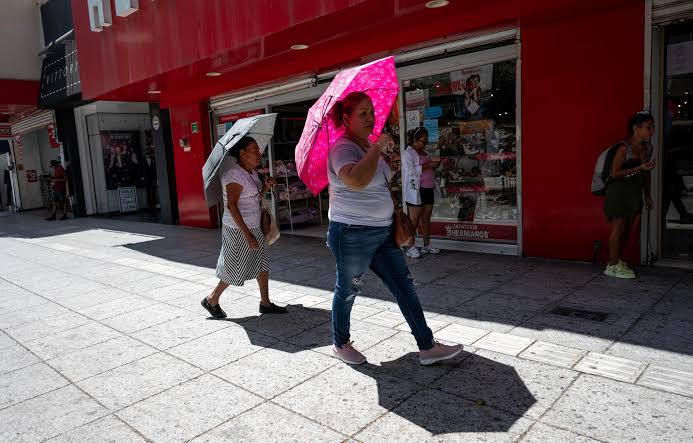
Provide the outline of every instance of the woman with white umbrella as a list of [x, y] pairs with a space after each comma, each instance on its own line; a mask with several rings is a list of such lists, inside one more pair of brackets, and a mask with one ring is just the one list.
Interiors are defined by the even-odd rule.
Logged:
[[266, 241], [261, 229], [261, 209], [259, 203], [262, 195], [276, 185], [275, 178], [269, 177], [262, 183], [255, 169], [261, 164], [261, 150], [254, 138], [245, 135], [227, 153], [237, 160], [227, 171], [220, 175], [222, 187], [224, 208], [222, 234], [222, 246], [215, 273], [220, 280], [213, 292], [202, 300], [201, 305], [215, 318], [226, 318], [226, 314], [219, 304], [219, 299], [228, 285], [241, 286], [248, 280], [256, 279], [259, 286], [261, 299], [259, 309], [261, 314], [286, 313], [286, 308], [275, 305], [269, 299], [268, 280], [269, 266]]

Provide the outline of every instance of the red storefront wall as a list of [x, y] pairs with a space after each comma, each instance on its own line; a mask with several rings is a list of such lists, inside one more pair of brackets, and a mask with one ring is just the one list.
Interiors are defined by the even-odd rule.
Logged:
[[[591, 258], [594, 240], [606, 240], [607, 226], [601, 211], [602, 200], [592, 196], [587, 190], [595, 157], [606, 146], [623, 136], [627, 115], [642, 107], [643, 40], [643, 2], [634, 0], [589, 1], [567, 0], [539, 0], [528, 2], [505, 0], [470, 3], [453, 1], [445, 9], [425, 10], [423, 0], [308, 0], [280, 2], [244, 0], [229, 2], [225, 0], [144, 2], [140, 11], [124, 19], [114, 16], [114, 25], [97, 34], [90, 31], [86, 6], [79, 0], [72, 1], [85, 98], [148, 101], [147, 89], [162, 89], [161, 102], [171, 110], [180, 218], [182, 224], [214, 227], [216, 217], [203, 203], [200, 169], [211, 147], [204, 102], [209, 96], [289, 77], [324, 71], [341, 65], [359, 62], [363, 57], [386, 55], [399, 49], [475, 31], [480, 32], [516, 26], [521, 30], [522, 111], [523, 248], [526, 255], [583, 260]], [[296, 54], [287, 48], [294, 43], [310, 43], [310, 49]], [[186, 153], [176, 145], [182, 137], [188, 137], [191, 151]], [[191, 134], [191, 122], [200, 122], [200, 134]], [[222, 71], [222, 77], [204, 77], [207, 71]], [[249, 20], [241, 11], [252, 11], [253, 20]]]

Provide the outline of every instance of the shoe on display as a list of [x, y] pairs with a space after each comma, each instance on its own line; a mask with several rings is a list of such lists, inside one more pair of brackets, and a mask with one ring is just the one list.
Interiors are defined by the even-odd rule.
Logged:
[[340, 348], [333, 344], [331, 348], [331, 352], [334, 357], [348, 364], [355, 365], [359, 365], [366, 362], [366, 357], [353, 347], [353, 342], [349, 342]]
[[419, 258], [421, 257], [421, 253], [417, 247], [413, 246], [414, 247], [411, 247], [407, 250], [406, 255], [411, 258]]
[[430, 349], [420, 351], [420, 363], [423, 365], [430, 365], [440, 361], [451, 359], [457, 356], [463, 349], [463, 345], [447, 345], [434, 341], [434, 346]]
[[604, 274], [612, 277], [626, 279], [634, 279], [635, 275], [631, 269], [630, 272], [624, 268], [618, 263], [613, 265], [607, 265]]
[[440, 250], [430, 245], [426, 245], [428, 246], [424, 246], [421, 251], [423, 253], [435, 254], [439, 254], [440, 252]]

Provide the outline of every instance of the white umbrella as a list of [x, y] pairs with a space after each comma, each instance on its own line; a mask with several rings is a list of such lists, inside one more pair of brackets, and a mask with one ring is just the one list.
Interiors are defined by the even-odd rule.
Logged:
[[263, 153], [273, 135], [277, 113], [271, 113], [240, 119], [219, 139], [202, 169], [205, 197], [210, 207], [222, 201], [223, 195], [219, 172], [227, 170], [231, 163], [236, 162], [235, 158], [228, 155], [229, 150], [244, 136], [252, 137], [257, 143]]

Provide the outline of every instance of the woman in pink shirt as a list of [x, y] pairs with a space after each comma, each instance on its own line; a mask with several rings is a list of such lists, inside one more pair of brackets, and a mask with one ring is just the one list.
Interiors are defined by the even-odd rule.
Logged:
[[438, 254], [439, 250], [430, 245], [430, 224], [434, 203], [435, 170], [440, 164], [440, 160], [432, 160], [425, 150], [425, 146], [428, 142], [428, 132], [424, 127], [419, 127], [410, 132], [409, 139], [409, 145], [406, 149], [402, 158], [402, 168], [404, 193], [404, 199], [407, 203], [410, 216], [414, 225], [423, 236], [424, 246], [420, 251], [414, 244], [407, 251], [408, 257], [418, 258], [424, 253]]

